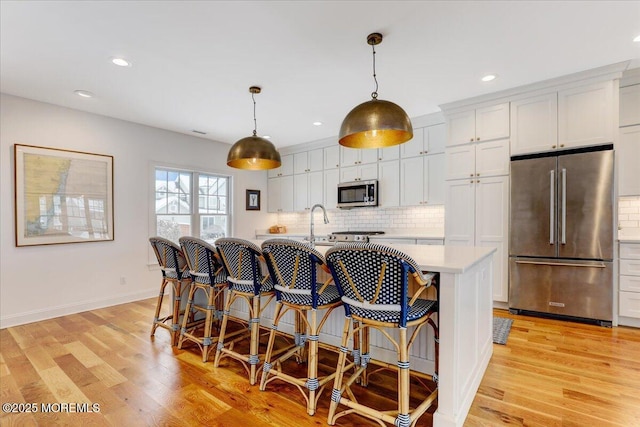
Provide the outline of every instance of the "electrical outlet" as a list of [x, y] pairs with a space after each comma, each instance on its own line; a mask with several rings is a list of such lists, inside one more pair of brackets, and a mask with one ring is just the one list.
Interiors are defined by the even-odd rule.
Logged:
[[126, 278], [124, 277], [120, 277], [120, 285], [126, 285]]

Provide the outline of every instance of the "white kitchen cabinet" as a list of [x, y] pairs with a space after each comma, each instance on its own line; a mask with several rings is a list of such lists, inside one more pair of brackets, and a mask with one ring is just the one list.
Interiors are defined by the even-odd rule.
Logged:
[[400, 162], [397, 160], [378, 162], [378, 201], [379, 207], [396, 207], [400, 205]]
[[[558, 142], [559, 148], [567, 148], [601, 144], [613, 142], [614, 122], [614, 80], [599, 82], [558, 91]], [[617, 91], [617, 79], [615, 85]]]
[[[640, 242], [638, 243], [620, 243], [619, 290], [619, 315], [621, 316], [640, 319]], [[620, 319], [621, 324], [627, 323], [624, 319]]]
[[350, 166], [367, 164], [376, 163], [378, 160], [378, 149], [357, 149], [340, 146], [340, 165], [346, 167]]
[[618, 163], [618, 194], [621, 196], [627, 196], [640, 195], [640, 125], [626, 127], [620, 128], [618, 142], [616, 145], [616, 155]]
[[494, 279], [492, 292], [494, 301], [508, 302], [508, 266], [507, 262], [508, 250], [509, 176], [495, 176], [476, 179], [450, 180], [446, 182], [445, 237], [446, 245], [495, 247], [497, 251], [493, 258]]
[[378, 161], [387, 161], [396, 160], [400, 158], [400, 146], [398, 145], [389, 147], [383, 148], [378, 149]]
[[281, 155], [281, 165], [280, 167], [268, 170], [268, 177], [271, 178], [283, 176], [292, 175], [294, 170], [293, 165], [294, 167], [294, 162], [293, 155]]
[[638, 125], [640, 124], [640, 84], [632, 85], [631, 86], [621, 87], [619, 93], [619, 127]]
[[338, 169], [331, 169], [323, 171], [323, 202], [324, 206], [328, 209], [333, 209], [337, 208], [338, 199], [337, 198], [337, 188], [339, 181], [339, 173]]
[[334, 145], [336, 146], [326, 147], [323, 149], [324, 159], [324, 168], [325, 170], [338, 168], [340, 165], [340, 145]]
[[558, 109], [557, 92], [549, 93], [512, 101], [510, 105], [511, 125], [511, 155], [517, 155], [541, 152], [557, 149], [558, 143], [557, 131], [558, 127]]
[[413, 157], [428, 154], [434, 154], [444, 152], [446, 144], [446, 125], [442, 123], [436, 125], [414, 129], [414, 135], [412, 139], [400, 146], [401, 158]]
[[441, 153], [427, 156], [406, 158], [401, 160], [400, 201], [400, 206], [433, 205], [444, 204], [444, 185], [445, 163], [445, 155]]
[[268, 179], [268, 201], [267, 203], [269, 212], [290, 212], [294, 210], [294, 179], [293, 175], [278, 177]]
[[323, 171], [324, 156], [323, 149], [317, 149], [293, 154], [293, 173], [298, 174], [319, 171]]
[[447, 146], [451, 146], [463, 144], [476, 141], [486, 141], [504, 138], [508, 138], [510, 134], [509, 119], [509, 103], [503, 103], [499, 104], [450, 114], [446, 117], [448, 140], [447, 138]]
[[371, 164], [365, 164], [356, 166], [344, 167], [340, 167], [340, 182], [362, 181], [365, 180], [374, 180], [378, 178], [378, 166], [375, 162]]
[[293, 190], [294, 210], [298, 212], [308, 210], [316, 203], [323, 204], [323, 172], [309, 172], [294, 176]]
[[504, 139], [495, 141], [466, 144], [447, 148], [446, 153], [446, 179], [463, 179], [473, 177], [481, 177], [501, 175], [507, 175], [509, 172], [510, 158], [509, 153], [509, 139]]

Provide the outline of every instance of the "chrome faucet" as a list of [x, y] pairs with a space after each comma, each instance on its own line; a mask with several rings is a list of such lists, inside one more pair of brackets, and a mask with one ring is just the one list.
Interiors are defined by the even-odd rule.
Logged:
[[317, 208], [321, 208], [323, 212], [323, 216], [324, 224], [328, 224], [330, 222], [329, 221], [325, 207], [321, 204], [316, 204], [311, 208], [310, 215], [310, 233], [309, 240], [312, 245], [314, 245], [315, 240], [314, 231], [314, 210]]

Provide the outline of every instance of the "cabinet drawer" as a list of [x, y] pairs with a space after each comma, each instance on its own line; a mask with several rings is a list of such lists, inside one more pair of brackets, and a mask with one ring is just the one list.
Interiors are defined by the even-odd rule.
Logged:
[[640, 276], [640, 260], [620, 259], [620, 275]]
[[619, 285], [620, 287], [620, 291], [636, 292], [640, 293], [640, 276], [636, 276], [620, 275], [620, 281]]
[[619, 315], [629, 317], [640, 318], [640, 293], [628, 292], [621, 291], [619, 294]]
[[620, 246], [620, 259], [640, 259], [640, 244], [626, 243], [622, 243]]

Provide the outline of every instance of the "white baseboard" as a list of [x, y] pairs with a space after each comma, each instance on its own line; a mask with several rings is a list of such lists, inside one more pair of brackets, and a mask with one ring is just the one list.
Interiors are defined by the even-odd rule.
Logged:
[[157, 296], [157, 289], [150, 289], [144, 291], [123, 295], [117, 297], [104, 299], [88, 300], [55, 307], [49, 307], [45, 309], [35, 310], [17, 314], [5, 316], [0, 316], [0, 329], [6, 328], [49, 319], [66, 315], [74, 314], [86, 311], [108, 307], [125, 303], [133, 302], [152, 297]]

